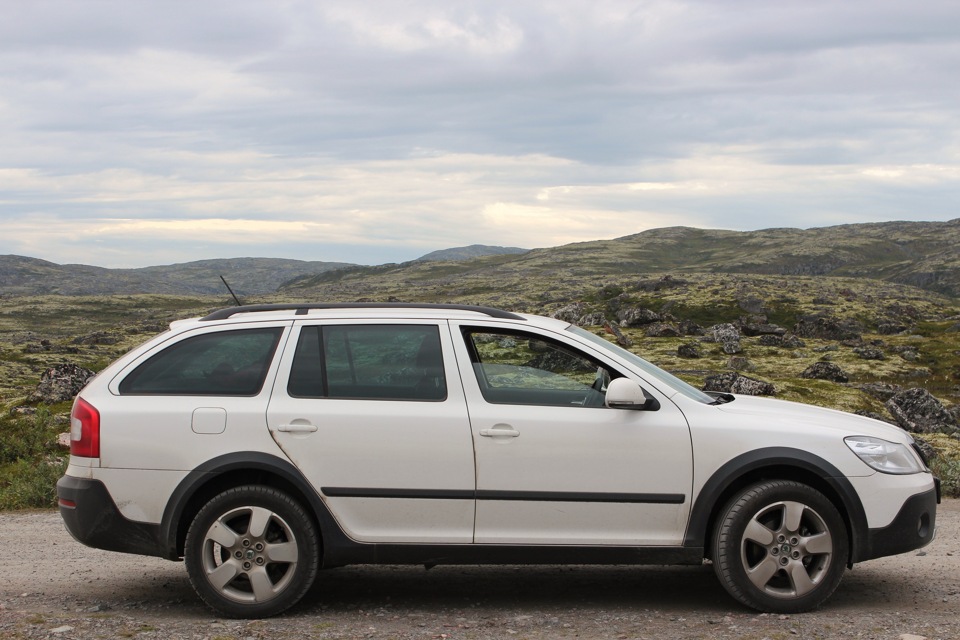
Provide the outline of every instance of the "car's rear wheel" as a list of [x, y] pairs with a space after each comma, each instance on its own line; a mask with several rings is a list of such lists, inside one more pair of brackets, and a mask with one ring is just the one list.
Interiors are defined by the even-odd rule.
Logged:
[[716, 574], [729, 593], [743, 604], [762, 611], [781, 613], [796, 613], [813, 609], [823, 603], [839, 585], [847, 562], [849, 547], [845, 523], [833, 503], [822, 494], [808, 485], [791, 481], [770, 481], [751, 486], [733, 498], [720, 513], [714, 536], [714, 565]]
[[198, 512], [187, 533], [184, 554], [189, 578], [198, 595], [217, 612], [229, 617], [254, 618], [276, 615], [297, 603], [314, 582], [319, 562], [319, 540], [314, 522], [300, 504], [282, 492], [267, 486], [251, 485], [234, 488], [217, 495]]

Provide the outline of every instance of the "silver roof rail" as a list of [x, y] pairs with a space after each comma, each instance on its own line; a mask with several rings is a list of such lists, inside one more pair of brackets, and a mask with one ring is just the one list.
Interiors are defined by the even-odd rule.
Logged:
[[295, 315], [306, 315], [310, 309], [373, 309], [382, 308], [405, 309], [426, 309], [470, 311], [496, 318], [518, 320], [526, 320], [522, 316], [495, 308], [473, 305], [421, 303], [279, 303], [273, 304], [245, 305], [226, 308], [215, 311], [202, 318], [201, 321], [213, 321], [227, 319], [239, 313], [246, 313], [270, 311], [295, 311]]

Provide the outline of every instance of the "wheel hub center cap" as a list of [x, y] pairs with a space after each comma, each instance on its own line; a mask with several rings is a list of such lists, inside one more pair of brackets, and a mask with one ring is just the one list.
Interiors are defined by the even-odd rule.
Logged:
[[245, 554], [246, 558], [250, 559], [254, 558], [255, 554], [253, 550], [247, 550]]

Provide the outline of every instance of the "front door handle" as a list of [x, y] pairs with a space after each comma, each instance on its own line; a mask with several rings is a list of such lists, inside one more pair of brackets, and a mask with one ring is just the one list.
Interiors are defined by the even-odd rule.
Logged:
[[315, 432], [319, 429], [316, 425], [305, 423], [294, 423], [292, 424], [282, 424], [277, 426], [276, 430], [280, 432], [297, 433], [310, 433]]
[[510, 427], [493, 427], [495, 428], [481, 429], [478, 433], [484, 437], [519, 437], [520, 432]]

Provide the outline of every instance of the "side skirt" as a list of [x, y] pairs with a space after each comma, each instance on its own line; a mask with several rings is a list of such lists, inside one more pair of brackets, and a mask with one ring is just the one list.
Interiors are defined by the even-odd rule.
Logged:
[[646, 565], [700, 565], [704, 560], [704, 548], [683, 547], [546, 546], [508, 545], [443, 545], [375, 544], [353, 543], [354, 544], [325, 545], [324, 569], [354, 564], [403, 564], [432, 566], [441, 565], [472, 564], [581, 564], [608, 565], [621, 564]]

